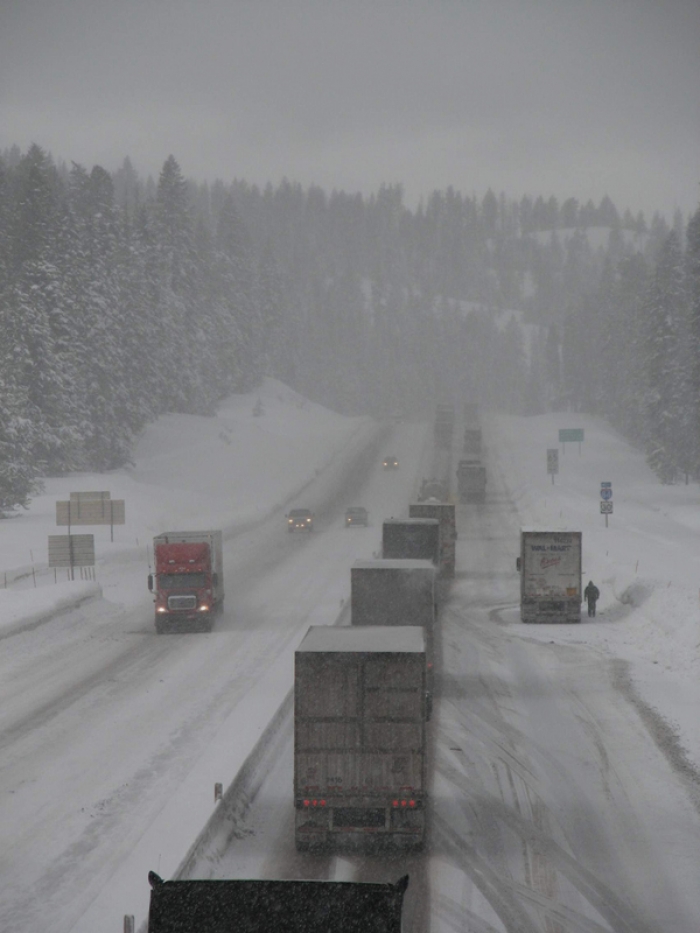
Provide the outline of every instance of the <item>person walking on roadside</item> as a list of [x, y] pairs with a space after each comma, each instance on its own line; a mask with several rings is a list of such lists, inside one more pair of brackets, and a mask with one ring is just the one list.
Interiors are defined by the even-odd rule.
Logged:
[[584, 591], [584, 598], [586, 599], [588, 607], [588, 617], [596, 617], [596, 603], [600, 595], [599, 589], [594, 585], [592, 580], [590, 580]]

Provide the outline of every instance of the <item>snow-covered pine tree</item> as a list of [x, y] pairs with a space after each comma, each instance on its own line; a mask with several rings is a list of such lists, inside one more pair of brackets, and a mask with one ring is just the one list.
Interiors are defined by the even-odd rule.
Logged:
[[680, 465], [680, 436], [685, 419], [682, 406], [684, 379], [682, 360], [683, 323], [685, 316], [685, 301], [682, 252], [676, 234], [672, 231], [665, 240], [648, 291], [645, 303], [646, 354], [644, 407], [647, 459], [662, 482], [672, 482]]

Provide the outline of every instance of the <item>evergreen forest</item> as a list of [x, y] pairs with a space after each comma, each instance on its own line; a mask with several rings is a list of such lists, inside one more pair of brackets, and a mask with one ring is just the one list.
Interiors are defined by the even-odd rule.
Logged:
[[400, 185], [386, 185], [370, 196], [283, 183], [260, 188], [241, 181], [196, 183], [186, 178], [174, 156], [167, 157], [157, 180], [141, 178], [127, 157], [118, 171], [56, 163], [35, 144], [24, 154], [15, 147], [0, 154], [0, 515], [27, 504], [44, 477], [76, 470], [104, 471], [129, 463], [135, 440], [146, 424], [166, 412], [212, 415], [226, 395], [253, 390], [266, 375], [277, 378], [311, 399], [343, 413], [429, 418], [439, 401], [476, 401], [483, 407], [524, 415], [559, 409], [601, 415], [643, 451], [662, 483], [700, 474], [700, 208], [686, 221], [679, 212], [671, 219], [621, 212], [607, 196], [597, 205], [547, 196], [465, 195], [455, 190], [436, 191], [414, 208], [407, 207]]

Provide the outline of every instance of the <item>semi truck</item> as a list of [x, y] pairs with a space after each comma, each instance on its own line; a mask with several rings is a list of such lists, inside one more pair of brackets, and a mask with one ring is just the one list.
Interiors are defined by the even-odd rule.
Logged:
[[430, 560], [438, 569], [440, 564], [440, 526], [438, 520], [425, 518], [407, 518], [401, 519], [391, 518], [383, 521], [382, 534], [382, 557], [386, 559], [407, 559]]
[[520, 576], [521, 604], [521, 618], [522, 622], [577, 623], [581, 621], [582, 585], [582, 532], [563, 530], [522, 529], [520, 537], [520, 554], [516, 563]]
[[420, 625], [431, 628], [434, 623], [436, 600], [436, 567], [431, 561], [411, 559], [380, 559], [376, 560], [356, 560], [351, 567], [351, 625], [362, 626], [393, 625], [397, 626]]
[[478, 459], [464, 459], [459, 461], [457, 473], [459, 499], [461, 503], [480, 502], [485, 502], [486, 478], [486, 468]]
[[194, 531], [165, 532], [155, 537], [153, 542], [154, 572], [148, 576], [148, 589], [154, 593], [156, 631], [160, 634], [172, 630], [193, 629], [211, 631], [215, 616], [222, 609], [224, 598], [222, 533], [218, 530]]
[[451, 446], [453, 434], [455, 417], [454, 407], [451, 405], [437, 405], [434, 426], [434, 436], [437, 446], [447, 448]]
[[434, 673], [434, 631], [437, 603], [436, 568], [431, 561], [399, 559], [395, 560], [356, 560], [351, 568], [351, 626], [401, 626], [416, 625], [424, 628], [426, 649], [426, 662], [428, 671], [427, 689], [432, 698]]
[[429, 499], [409, 505], [409, 518], [428, 518], [435, 519], [439, 522], [440, 530], [440, 552], [439, 571], [441, 576], [445, 578], [453, 578], [455, 574], [457, 528], [456, 527], [455, 504]]
[[383, 842], [399, 850], [419, 849], [424, 843], [427, 799], [426, 766], [428, 705], [425, 636], [419, 626], [311, 627], [295, 653], [294, 706], [294, 780], [295, 842], [298, 850], [323, 849], [342, 843], [347, 848], [362, 848]]
[[465, 402], [463, 412], [464, 423], [466, 427], [478, 426], [479, 420], [479, 412], [477, 403], [469, 402]]
[[463, 452], [468, 457], [477, 459], [481, 457], [482, 449], [482, 433], [480, 428], [466, 428], [464, 434]]
[[369, 933], [400, 933], [403, 901], [410, 877], [406, 874], [395, 883], [379, 883], [285, 880], [210, 879], [164, 880], [152, 871], [147, 875], [151, 888], [147, 933], [272, 933]]

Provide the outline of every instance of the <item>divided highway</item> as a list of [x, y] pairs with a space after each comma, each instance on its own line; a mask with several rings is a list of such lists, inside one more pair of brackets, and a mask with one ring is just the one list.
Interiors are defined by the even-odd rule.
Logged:
[[292, 793], [292, 717], [216, 841], [188, 871], [191, 877], [327, 878], [336, 880], [395, 881], [407, 871], [411, 877], [403, 915], [405, 932], [525, 933], [695, 933], [700, 927], [697, 870], [700, 852], [700, 824], [679, 781], [620, 688], [618, 667], [585, 644], [584, 632], [579, 646], [558, 644], [554, 626], [549, 645], [530, 638], [517, 609], [519, 593], [515, 562], [520, 521], [499, 475], [497, 458], [486, 454], [489, 482], [486, 504], [458, 506], [457, 576], [438, 628], [442, 644], [433, 720], [433, 775], [428, 844], [423, 855], [297, 854], [294, 848]]
[[[291, 716], [245, 782], [219, 833], [187, 868], [191, 877], [304, 878], [375, 881], [411, 876], [405, 911], [405, 933], [512, 933], [698, 933], [697, 867], [700, 862], [700, 822], [686, 792], [621, 688], [620, 669], [585, 643], [585, 625], [578, 645], [558, 644], [555, 626], [549, 644], [530, 638], [517, 613], [518, 577], [514, 570], [520, 520], [500, 476], [486, 426], [487, 503], [458, 506], [457, 575], [438, 624], [436, 701], [431, 725], [432, 791], [427, 848], [421, 855], [298, 854], [294, 849]], [[283, 517], [226, 543], [227, 608], [211, 635], [155, 636], [149, 594], [127, 610], [99, 600], [4, 642], [0, 663], [0, 872], [0, 928], [19, 933], [69, 933], [108, 884], [142, 834], [266, 672], [288, 657], [288, 683], [291, 688], [293, 651], [309, 625], [334, 623], [348, 598], [351, 562], [378, 552], [382, 519], [403, 514], [420, 481], [433, 470], [432, 437], [424, 425], [401, 425], [381, 448], [375, 446], [317, 515], [317, 530], [308, 535], [286, 533]], [[370, 527], [345, 529], [342, 516], [347, 505], [364, 505], [370, 512]], [[381, 460], [388, 452], [399, 457], [400, 471], [382, 471]], [[145, 589], [145, 567], [123, 568], [124, 579], [137, 574]], [[69, 782], [75, 790], [68, 798], [51, 793]], [[299, 506], [316, 507], [313, 485]], [[451, 470], [459, 453], [457, 430]]]

